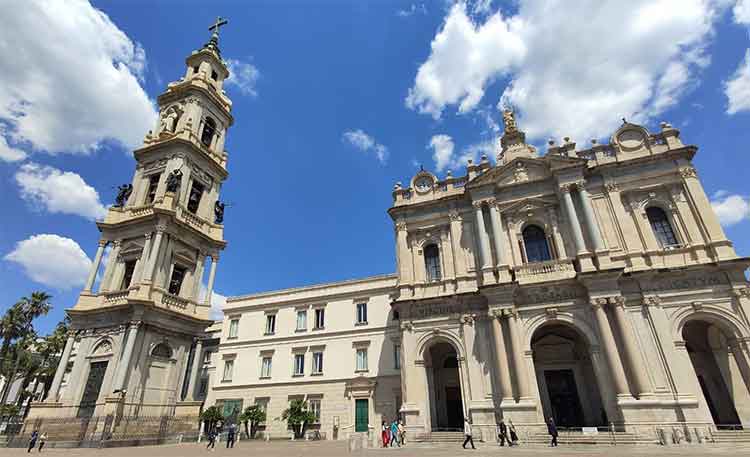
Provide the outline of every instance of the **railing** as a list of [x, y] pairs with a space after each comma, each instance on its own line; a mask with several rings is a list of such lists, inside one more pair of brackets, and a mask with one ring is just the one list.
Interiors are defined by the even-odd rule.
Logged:
[[147, 204], [149, 205], [144, 205], [133, 207], [127, 208], [131, 216], [138, 217], [153, 214], [153, 204]]
[[559, 260], [552, 260], [541, 262], [536, 262], [528, 263], [513, 267], [516, 278], [519, 282], [526, 280], [534, 281], [538, 280], [557, 279], [555, 278], [543, 278], [546, 276], [556, 276], [567, 277], [568, 275], [575, 274], [575, 270], [570, 259], [561, 259]]
[[165, 292], [162, 296], [162, 304], [169, 308], [171, 307], [176, 308], [183, 310], [187, 309], [187, 308], [190, 303], [190, 301], [184, 298]]
[[180, 205], [179, 208], [179, 216], [184, 219], [188, 224], [193, 225], [201, 229], [207, 222], [207, 221], [194, 214], [188, 210], [184, 206]]
[[104, 304], [111, 304], [124, 303], [129, 295], [129, 289], [122, 290], [108, 292], [104, 292], [103, 295], [104, 296], [103, 300]]

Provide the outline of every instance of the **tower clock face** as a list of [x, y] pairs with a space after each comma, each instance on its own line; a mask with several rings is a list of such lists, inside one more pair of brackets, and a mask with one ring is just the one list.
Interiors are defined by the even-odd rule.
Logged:
[[432, 186], [432, 180], [428, 177], [423, 177], [418, 179], [415, 183], [415, 186], [418, 192], [425, 192], [431, 188]]

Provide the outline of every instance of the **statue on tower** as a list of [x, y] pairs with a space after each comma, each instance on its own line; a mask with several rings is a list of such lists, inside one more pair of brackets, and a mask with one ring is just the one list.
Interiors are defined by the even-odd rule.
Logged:
[[222, 224], [223, 222], [224, 216], [224, 212], [225, 204], [218, 200], [214, 204], [215, 222], [217, 224]]
[[180, 186], [182, 178], [182, 172], [178, 169], [171, 172], [167, 179], [166, 184], [166, 192], [176, 192]]
[[116, 201], [113, 207], [123, 207], [132, 193], [133, 188], [132, 184], [126, 184], [118, 186], [118, 193], [116, 197]]
[[510, 108], [506, 107], [503, 111], [503, 116], [504, 130], [505, 134], [518, 132], [517, 126], [514, 112]]
[[179, 118], [179, 114], [176, 109], [172, 107], [161, 117], [160, 124], [160, 129], [159, 133], [174, 133], [175, 131], [176, 125]]

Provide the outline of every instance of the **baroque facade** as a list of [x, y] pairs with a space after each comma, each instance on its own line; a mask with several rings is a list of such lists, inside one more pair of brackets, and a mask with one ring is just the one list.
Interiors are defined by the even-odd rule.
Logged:
[[608, 142], [580, 151], [567, 137], [561, 146], [551, 142], [542, 156], [529, 144], [508, 110], [495, 166], [484, 156], [478, 164], [469, 162], [466, 176], [440, 178], [422, 169], [406, 187], [397, 182], [389, 212], [395, 227], [397, 272], [393, 275], [229, 298], [218, 349], [211, 362], [214, 372], [206, 404], [222, 404], [226, 415], [256, 402], [268, 410], [261, 432], [279, 436], [289, 433], [279, 415], [292, 398], [306, 398], [320, 421], [312, 426], [331, 439], [378, 428], [382, 418], [402, 417], [412, 437], [439, 430], [460, 429], [466, 416], [483, 435], [494, 438], [494, 425], [500, 416], [517, 424], [541, 424], [552, 416], [560, 426], [612, 426], [625, 431], [643, 424], [750, 424], [750, 290], [744, 273], [750, 260], [738, 257], [718, 222], [692, 164], [697, 147], [681, 143], [678, 130], [664, 122], [656, 133], [625, 121]]
[[[231, 102], [221, 87], [229, 74], [220, 54], [217, 27], [214, 32], [208, 43], [187, 57], [185, 76], [170, 85], [158, 98], [160, 113], [155, 129], [147, 134], [143, 146], [134, 151], [136, 167], [131, 183], [120, 186], [117, 201], [97, 224], [101, 237], [90, 274], [76, 304], [68, 310], [72, 330], [46, 400], [33, 405], [29, 418], [117, 416], [121, 417], [198, 416], [202, 403], [198, 398], [202, 359], [195, 359], [203, 340], [211, 337], [210, 301], [220, 251], [227, 245], [223, 238], [223, 205], [219, 200], [221, 185], [227, 177], [227, 153], [224, 148], [227, 129], [232, 125]], [[204, 271], [208, 272], [207, 291], [201, 291]]]

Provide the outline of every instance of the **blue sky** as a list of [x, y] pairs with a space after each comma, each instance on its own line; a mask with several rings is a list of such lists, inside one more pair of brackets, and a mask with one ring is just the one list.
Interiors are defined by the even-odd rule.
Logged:
[[99, 235], [93, 222], [113, 200], [116, 185], [131, 181], [134, 163], [130, 152], [154, 122], [154, 100], [167, 84], [184, 74], [184, 58], [208, 39], [207, 27], [218, 14], [230, 19], [221, 36], [221, 49], [236, 75], [227, 87], [236, 121], [227, 138], [230, 176], [222, 191], [228, 204], [224, 232], [229, 244], [218, 265], [216, 289], [223, 296], [393, 272], [395, 268], [393, 230], [387, 211], [395, 181], [407, 182], [421, 164], [443, 176], [448, 169], [463, 175], [466, 158], [494, 154], [493, 143], [499, 133], [498, 103], [516, 107], [520, 125], [542, 152], [547, 138], [569, 136], [583, 148], [595, 137], [605, 141], [625, 116], [655, 130], [662, 119], [680, 128], [682, 141], [700, 146], [695, 161], [704, 185], [740, 255], [750, 255], [750, 193], [747, 182], [750, 109], [749, 2], [689, 0], [602, 5], [598, 2], [509, 2], [479, 0], [466, 3], [395, 1], [95, 1], [71, 0], [43, 8], [38, 1], [0, 0], [7, 25], [0, 30], [0, 51], [6, 56], [0, 64], [0, 239], [0, 311], [22, 296], [41, 289], [53, 294], [54, 311], [37, 323], [39, 331], [48, 331], [76, 301]]

